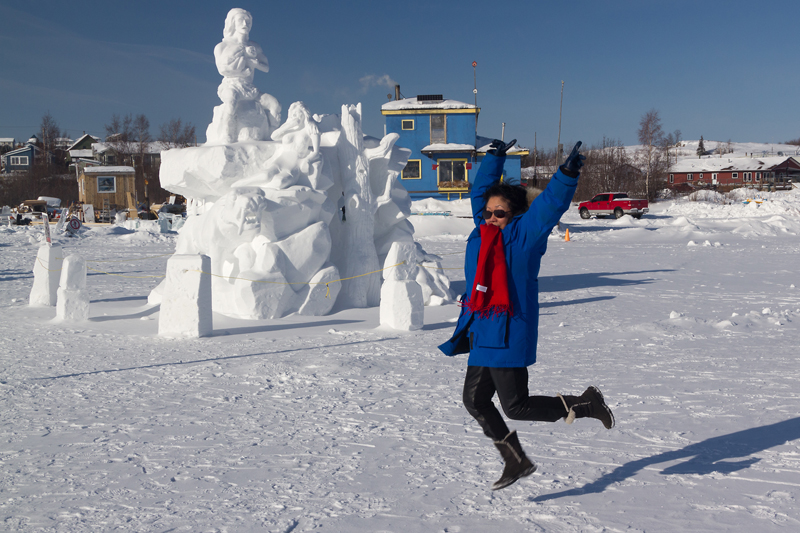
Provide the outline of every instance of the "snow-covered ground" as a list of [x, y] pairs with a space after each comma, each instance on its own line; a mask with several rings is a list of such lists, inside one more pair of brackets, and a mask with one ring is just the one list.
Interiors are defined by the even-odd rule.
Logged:
[[[77, 239], [61, 238], [65, 253], [81, 253], [89, 262], [90, 320], [79, 324], [54, 322], [55, 309], [27, 307], [41, 227], [0, 228], [0, 519], [6, 531], [207, 531], [334, 532], [783, 531], [800, 529], [800, 364], [797, 347], [800, 342], [800, 191], [765, 194], [763, 203], [662, 202], [643, 218], [581, 220], [573, 207], [551, 239], [541, 272], [539, 362], [530, 369], [530, 389], [537, 394], [580, 393], [589, 383], [601, 387], [616, 416], [618, 426], [607, 432], [598, 421], [578, 420], [574, 425], [510, 421], [539, 471], [501, 492], [488, 490], [503, 468], [498, 454], [460, 403], [466, 357], [443, 357], [435, 347], [449, 336], [459, 309], [454, 305], [425, 308], [425, 329], [407, 334], [378, 327], [378, 309], [350, 310], [326, 316], [247, 321], [215, 316], [213, 337], [187, 341], [157, 338], [158, 308], [147, 305], [147, 294], [159, 282], [175, 240], [172, 235], [97, 227]], [[415, 204], [415, 212], [450, 210], [453, 216], [422, 215], [411, 217], [426, 251], [440, 254], [456, 289], [463, 292], [463, 242], [471, 227], [466, 202]]]

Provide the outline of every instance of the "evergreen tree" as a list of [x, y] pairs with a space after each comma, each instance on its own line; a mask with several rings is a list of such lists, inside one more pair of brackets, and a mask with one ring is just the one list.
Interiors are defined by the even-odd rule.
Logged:
[[696, 152], [698, 156], [706, 155], [706, 151], [704, 145], [704, 140], [702, 135], [701, 135], [698, 147]]

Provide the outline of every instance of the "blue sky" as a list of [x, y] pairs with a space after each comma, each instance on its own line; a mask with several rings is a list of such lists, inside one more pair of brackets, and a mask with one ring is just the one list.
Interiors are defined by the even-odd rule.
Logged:
[[293, 101], [302, 100], [313, 113], [339, 113], [342, 104], [362, 102], [365, 132], [379, 137], [384, 130], [380, 107], [394, 90], [378, 81], [390, 79], [400, 84], [403, 95], [434, 94], [472, 103], [473, 60], [477, 62], [479, 134], [498, 138], [504, 121], [507, 139], [516, 137], [523, 146], [555, 147], [558, 132], [561, 80], [565, 81], [561, 142], [599, 143], [605, 137], [635, 145], [639, 119], [651, 108], [659, 111], [665, 132], [681, 130], [684, 139], [777, 143], [800, 137], [800, 71], [798, 67], [800, 3], [793, 1], [721, 1], [643, 0], [493, 3], [467, 0], [343, 1], [141, 1], [25, 2], [0, 0], [0, 136], [24, 139], [38, 130], [43, 114], [48, 112], [75, 139], [85, 131], [102, 137], [113, 114], [146, 114], [156, 135], [159, 125], [175, 117], [195, 124], [201, 143], [218, 99], [215, 91], [221, 79], [213, 63], [213, 48], [221, 39], [225, 15], [232, 6], [246, 8], [254, 17], [251, 39], [261, 45], [270, 61], [270, 73], [256, 73], [255, 85], [278, 98], [285, 111]]

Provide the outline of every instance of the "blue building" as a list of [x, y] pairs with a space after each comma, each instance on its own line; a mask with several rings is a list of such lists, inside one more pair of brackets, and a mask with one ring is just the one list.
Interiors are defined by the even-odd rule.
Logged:
[[26, 172], [30, 170], [40, 149], [34, 144], [37, 140], [34, 135], [26, 144], [19, 148], [10, 151], [2, 155], [2, 162], [3, 172], [8, 174]]
[[[477, 122], [480, 109], [474, 105], [447, 99], [443, 99], [442, 95], [421, 95], [414, 98], [398, 99], [382, 105], [382, 113], [386, 118], [385, 134], [396, 133], [400, 136], [395, 145], [411, 150], [411, 155], [401, 177], [402, 182], [413, 198], [432, 197], [460, 198], [467, 194], [492, 138], [477, 136]], [[521, 176], [521, 159], [529, 151], [515, 146], [509, 153], [506, 161], [504, 179], [512, 183], [519, 183]]]

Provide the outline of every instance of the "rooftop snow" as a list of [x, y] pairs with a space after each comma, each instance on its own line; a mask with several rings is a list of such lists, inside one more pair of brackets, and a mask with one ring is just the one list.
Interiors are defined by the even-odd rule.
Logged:
[[721, 157], [712, 157], [700, 159], [683, 159], [674, 164], [670, 168], [670, 172], [678, 173], [691, 172], [712, 172], [729, 170], [738, 171], [750, 171], [767, 170], [776, 166], [786, 161], [790, 157], [784, 156], [776, 156], [772, 157], [731, 158]]
[[475, 146], [467, 144], [447, 143], [439, 143], [435, 144], [428, 145], [421, 149], [421, 152], [456, 152], [475, 151]]
[[133, 167], [127, 166], [102, 166], [98, 167], [88, 167], [83, 170], [84, 173], [94, 174], [111, 173], [134, 173], [135, 171]]
[[439, 101], [419, 101], [414, 97], [389, 102], [381, 106], [382, 111], [413, 110], [438, 109], [476, 109], [475, 105], [454, 100], [446, 99]]

